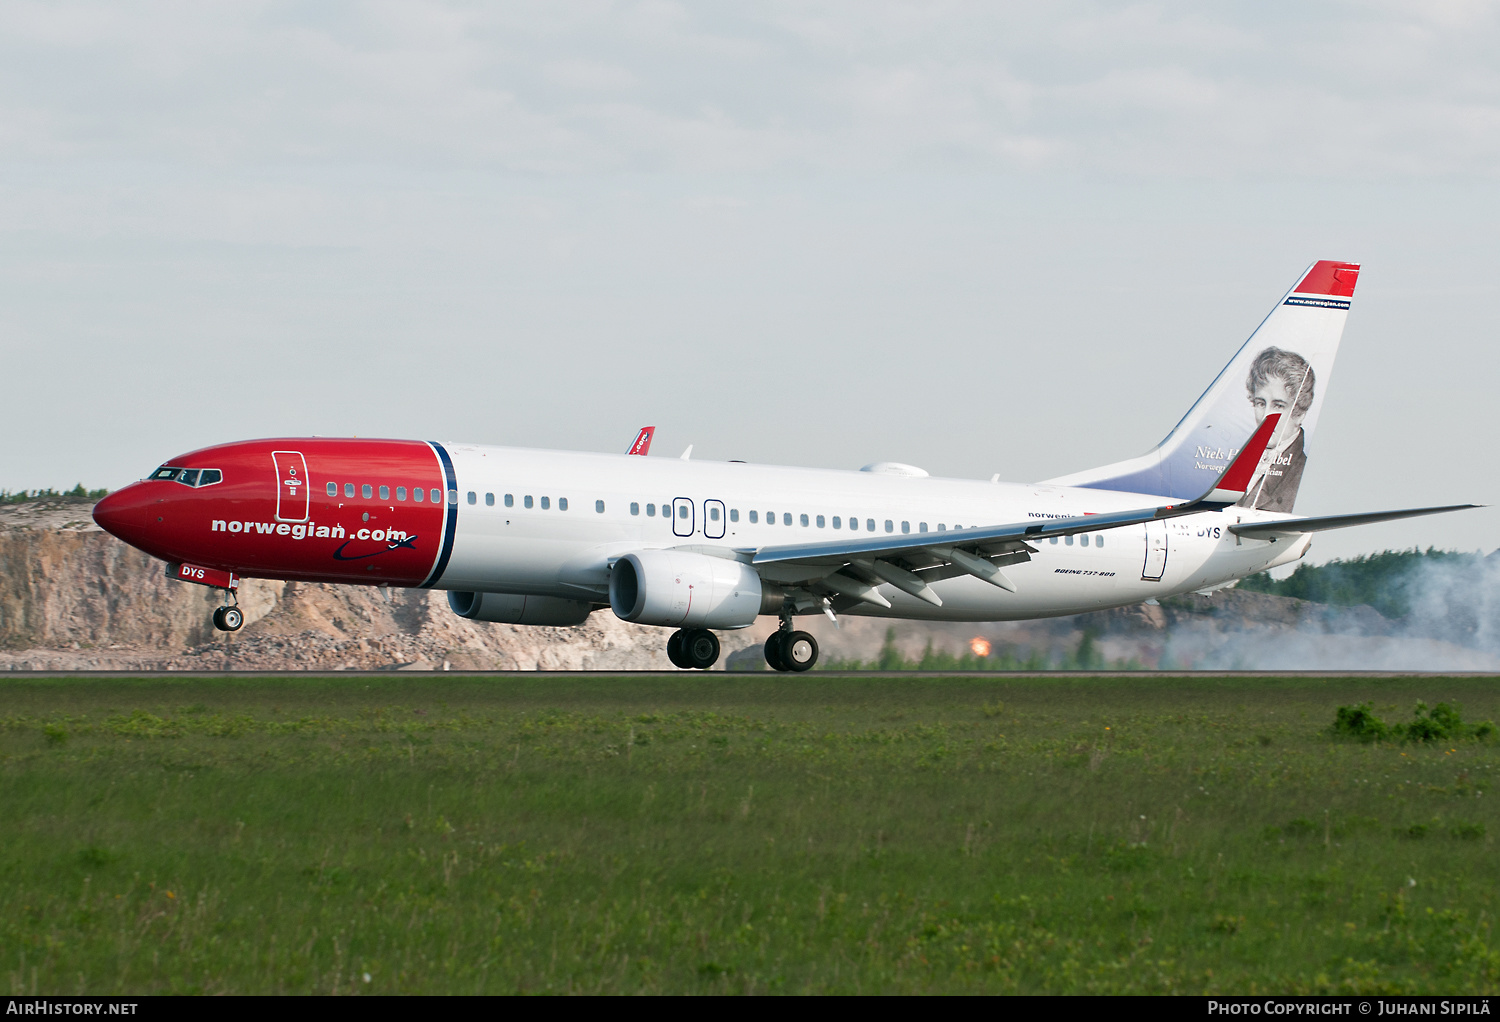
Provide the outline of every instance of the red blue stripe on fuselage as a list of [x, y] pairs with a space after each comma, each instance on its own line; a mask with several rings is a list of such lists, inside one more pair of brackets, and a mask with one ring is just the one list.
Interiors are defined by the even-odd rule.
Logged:
[[202, 487], [167, 479], [146, 479], [108, 495], [95, 507], [94, 518], [103, 529], [155, 557], [255, 576], [294, 580], [412, 587], [436, 584], [451, 553], [457, 510], [449, 495], [456, 488], [451, 461], [441, 445], [421, 441], [312, 438], [241, 441], [193, 451], [167, 464], [185, 470], [219, 470], [222, 480]]

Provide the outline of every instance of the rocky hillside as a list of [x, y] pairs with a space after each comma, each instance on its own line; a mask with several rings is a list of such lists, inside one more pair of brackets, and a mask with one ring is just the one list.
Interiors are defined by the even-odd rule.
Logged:
[[[219, 593], [165, 578], [164, 566], [94, 527], [88, 500], [61, 499], [0, 506], [0, 670], [338, 670], [342, 669], [673, 670], [663, 653], [667, 630], [627, 624], [603, 610], [577, 628], [542, 628], [467, 622], [450, 613], [444, 593], [246, 580], [239, 596], [248, 623], [234, 635], [216, 632], [209, 621]], [[907, 656], [919, 657], [926, 645], [961, 652], [976, 636], [1025, 656], [1035, 651], [1059, 662], [1088, 633], [1104, 659], [1149, 668], [1274, 669], [1498, 670], [1497, 651], [1446, 636], [1432, 624], [1388, 620], [1366, 606], [1340, 609], [1266, 594], [1223, 590], [1210, 597], [1184, 597], [1120, 610], [1033, 622], [928, 624], [845, 617], [837, 628], [821, 617], [802, 619], [801, 626], [817, 635], [826, 657], [873, 659], [890, 627]], [[775, 623], [764, 619], [751, 629], [719, 633], [725, 652], [719, 666], [760, 668], [758, 645]]]

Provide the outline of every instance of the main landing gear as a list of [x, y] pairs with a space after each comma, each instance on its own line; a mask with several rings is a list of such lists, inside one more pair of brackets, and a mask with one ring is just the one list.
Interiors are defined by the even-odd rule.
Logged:
[[243, 613], [235, 603], [215, 609], [212, 618], [215, 628], [221, 631], [232, 632], [236, 631], [243, 625], [244, 619]]
[[720, 644], [716, 636], [706, 629], [690, 628], [676, 630], [669, 639], [667, 646], [667, 654], [672, 663], [679, 668], [706, 670], [712, 667], [720, 656]]
[[819, 651], [815, 638], [808, 633], [791, 629], [789, 620], [784, 620], [780, 629], [768, 637], [764, 645], [764, 653], [767, 664], [775, 671], [804, 672], [810, 670], [817, 662]]

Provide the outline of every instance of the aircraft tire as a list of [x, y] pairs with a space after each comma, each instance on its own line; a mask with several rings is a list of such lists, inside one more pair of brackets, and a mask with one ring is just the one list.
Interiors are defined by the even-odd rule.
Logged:
[[785, 634], [781, 647], [782, 656], [788, 670], [796, 672], [804, 672], [809, 670], [816, 664], [819, 653], [818, 644], [811, 634], [799, 630]]
[[227, 630], [223, 620], [223, 615], [224, 607], [219, 607], [214, 610], [212, 616], [212, 621], [215, 629], [222, 631]]
[[764, 655], [768, 666], [773, 670], [783, 672], [789, 670], [783, 658], [783, 640], [787, 633], [779, 630], [767, 637], [764, 644]]
[[669, 637], [666, 649], [667, 655], [672, 664], [681, 669], [689, 669], [689, 665], [685, 660], [683, 655], [684, 641], [687, 629], [678, 629]]
[[705, 629], [686, 630], [682, 644], [682, 658], [684, 665], [692, 669], [706, 670], [712, 667], [720, 656], [720, 642], [712, 632]]
[[223, 630], [230, 632], [236, 631], [244, 624], [243, 612], [236, 606], [221, 607], [218, 615]]

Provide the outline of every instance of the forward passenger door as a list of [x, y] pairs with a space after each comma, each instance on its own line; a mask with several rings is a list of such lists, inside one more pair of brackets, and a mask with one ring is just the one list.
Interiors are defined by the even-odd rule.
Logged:
[[696, 527], [694, 503], [689, 498], [675, 498], [672, 505], [673, 530], [675, 535], [682, 537], [693, 536]]

